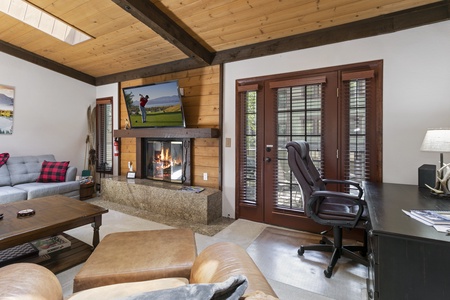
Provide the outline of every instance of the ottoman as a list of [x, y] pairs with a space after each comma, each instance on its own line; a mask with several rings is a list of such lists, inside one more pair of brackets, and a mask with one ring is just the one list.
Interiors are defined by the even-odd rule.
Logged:
[[75, 277], [73, 289], [74, 293], [83, 290], [101, 286], [119, 283], [140, 281], [173, 277], [183, 277], [189, 279], [192, 266], [197, 254], [194, 232], [189, 229], [167, 229], [165, 230], [120, 232], [107, 235], [101, 241]]

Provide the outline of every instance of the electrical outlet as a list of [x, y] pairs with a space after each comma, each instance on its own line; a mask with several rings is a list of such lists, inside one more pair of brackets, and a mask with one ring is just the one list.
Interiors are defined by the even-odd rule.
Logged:
[[208, 180], [208, 174], [207, 173], [203, 173], [203, 180], [206, 181]]

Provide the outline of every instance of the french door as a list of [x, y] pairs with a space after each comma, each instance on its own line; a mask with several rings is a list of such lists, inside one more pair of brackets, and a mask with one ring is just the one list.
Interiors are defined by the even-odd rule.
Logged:
[[324, 178], [381, 181], [381, 71], [382, 63], [379, 61], [362, 64], [242, 80], [237, 80], [237, 142], [236, 215], [241, 218], [297, 229], [313, 231], [319, 230], [317, 225], [304, 216], [302, 193], [291, 173], [287, 160], [286, 143], [292, 140], [305, 140], [309, 142], [313, 161]]

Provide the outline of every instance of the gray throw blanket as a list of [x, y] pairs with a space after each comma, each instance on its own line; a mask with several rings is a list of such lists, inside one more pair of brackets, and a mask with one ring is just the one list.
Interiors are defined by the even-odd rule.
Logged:
[[216, 300], [238, 300], [244, 293], [248, 285], [247, 278], [241, 275], [231, 277], [225, 281], [220, 283], [206, 284], [191, 284], [175, 288], [155, 291], [141, 293], [125, 298], [127, 300], [146, 300], [150, 299], [165, 300], [183, 299], [196, 300], [209, 300], [207, 299]]

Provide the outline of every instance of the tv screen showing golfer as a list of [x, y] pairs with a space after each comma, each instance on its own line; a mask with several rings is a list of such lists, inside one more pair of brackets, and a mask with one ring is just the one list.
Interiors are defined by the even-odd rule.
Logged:
[[131, 87], [127, 87], [122, 89], [128, 113], [128, 121], [132, 129], [133, 128], [156, 127], [185, 127], [185, 121], [178, 81], [169, 81], [161, 83]]

